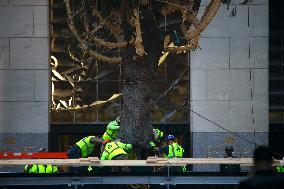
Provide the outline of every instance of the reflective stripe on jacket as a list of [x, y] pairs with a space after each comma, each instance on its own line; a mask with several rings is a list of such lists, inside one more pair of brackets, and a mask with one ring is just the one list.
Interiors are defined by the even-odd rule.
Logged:
[[28, 173], [57, 173], [58, 171], [58, 170], [57, 166], [53, 165], [25, 165], [25, 172]]
[[103, 135], [103, 140], [108, 140], [113, 141], [117, 138], [118, 134], [118, 131], [117, 130], [107, 129], [105, 133]]

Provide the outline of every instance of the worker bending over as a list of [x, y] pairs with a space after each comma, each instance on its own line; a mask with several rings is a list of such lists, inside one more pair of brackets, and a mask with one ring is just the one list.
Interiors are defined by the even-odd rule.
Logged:
[[[27, 173], [58, 173], [58, 167], [55, 165], [25, 165], [25, 169], [24, 172]], [[41, 149], [37, 152], [46, 152], [46, 149], [44, 148], [39, 148]]]
[[107, 140], [102, 143], [102, 148], [101, 152], [102, 152], [101, 156], [101, 160], [127, 160], [128, 158], [128, 153], [126, 152], [130, 152], [132, 149], [132, 145], [130, 144], [125, 144], [117, 140], [116, 140], [112, 142], [108, 140]]
[[[101, 156], [101, 160], [128, 160], [128, 154], [132, 149], [132, 145], [130, 144], [125, 144], [121, 142], [118, 140], [116, 140], [112, 142], [108, 140], [103, 142], [101, 152], [102, 152]], [[131, 170], [127, 167], [112, 167], [112, 172], [128, 172]]]
[[25, 173], [58, 173], [58, 169], [56, 165], [25, 165]]
[[90, 156], [94, 156], [95, 144], [98, 143], [102, 144], [102, 140], [95, 136], [88, 136], [86, 137], [85, 137], [79, 141], [73, 146], [68, 150], [67, 155], [68, 153], [68, 158], [71, 159], [85, 158]]
[[[173, 135], [169, 135], [166, 137], [167, 145], [165, 146], [163, 146], [159, 148], [157, 147], [154, 148], [158, 151], [159, 151], [160, 156], [167, 158], [181, 158], [183, 157], [184, 149], [177, 143], [177, 139]], [[180, 167], [175, 167], [171, 169], [175, 172], [186, 172], [186, 167], [184, 166]]]
[[184, 149], [177, 143], [177, 139], [172, 135], [168, 135], [166, 139], [167, 143], [167, 145], [165, 146], [159, 147], [161, 148], [156, 147], [154, 148], [158, 151], [165, 157], [168, 158], [182, 158], [183, 156]]

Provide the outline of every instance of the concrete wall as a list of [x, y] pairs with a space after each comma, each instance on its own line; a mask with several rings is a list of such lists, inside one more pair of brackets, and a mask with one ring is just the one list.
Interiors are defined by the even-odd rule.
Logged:
[[[269, 29], [268, 22], [269, 18], [268, 11], [268, 0], [253, 0], [254, 4], [246, 5], [238, 5], [243, 0], [232, 0], [233, 4], [227, 10], [227, 5], [222, 5], [215, 18], [202, 34], [199, 45], [201, 49], [198, 49], [191, 53], [191, 109], [199, 113], [214, 122], [234, 132], [259, 144], [268, 143], [268, 38], [268, 33]], [[228, 145], [232, 145], [236, 148], [235, 155], [245, 157], [250, 156], [255, 146], [255, 145], [231, 134], [219, 128], [195, 114], [191, 113], [191, 126], [193, 133], [192, 137], [193, 145], [193, 157], [222, 157], [224, 154], [224, 146]], [[205, 6], [210, 0], [203, 0], [200, 15], [204, 13]], [[235, 17], [229, 16], [234, 8], [236, 13]]]
[[47, 147], [48, 141], [49, 117], [49, 53], [48, 10], [48, 0], [0, 0], [0, 93], [0, 151], [37, 151], [39, 147]]

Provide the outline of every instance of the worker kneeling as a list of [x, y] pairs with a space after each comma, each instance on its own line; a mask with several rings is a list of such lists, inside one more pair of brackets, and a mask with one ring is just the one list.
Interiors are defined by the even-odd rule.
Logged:
[[53, 165], [25, 165], [25, 173], [58, 173], [58, 170], [57, 166]]
[[68, 158], [71, 159], [86, 158], [92, 156], [94, 156], [95, 144], [97, 143], [101, 143], [102, 141], [102, 140], [95, 136], [87, 136], [89, 137], [85, 137], [79, 141], [73, 146], [68, 150], [67, 155], [68, 153]]
[[[25, 173], [30, 173], [34, 174], [35, 173], [58, 173], [58, 167], [55, 165], [39, 165], [35, 164], [37, 165], [25, 165], [24, 170]], [[46, 149], [44, 148], [40, 148], [38, 152], [46, 152]]]
[[[100, 144], [101, 144], [102, 140], [99, 138], [95, 136], [88, 136], [83, 138], [75, 144], [68, 150], [67, 155], [68, 153], [68, 158], [71, 159], [85, 158], [98, 155], [99, 153], [100, 152], [95, 153], [95, 150], [98, 151], [100, 150], [95, 148]], [[95, 171], [91, 168], [93, 167], [81, 167], [77, 168], [73, 167], [69, 167], [69, 172], [88, 172]], [[97, 143], [98, 145], [96, 145]]]
[[[108, 140], [107, 140], [102, 143], [102, 147], [101, 152], [102, 152], [101, 156], [101, 160], [128, 160], [128, 154], [132, 149], [132, 145], [130, 144], [125, 144], [121, 142], [118, 140], [116, 140], [112, 142]], [[113, 168], [112, 171], [114, 171], [114, 172], [122, 170], [123, 171], [128, 171], [128, 168], [126, 167], [121, 168], [121, 170], [118, 166], [117, 168]]]

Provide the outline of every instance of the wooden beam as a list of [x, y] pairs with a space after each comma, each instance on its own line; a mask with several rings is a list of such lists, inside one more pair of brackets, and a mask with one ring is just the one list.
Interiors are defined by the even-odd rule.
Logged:
[[[71, 166], [173, 166], [194, 165], [198, 165], [198, 164], [202, 165], [207, 164], [207, 165], [226, 164], [238, 164], [244, 166], [253, 166], [253, 158], [179, 158], [174, 158], [170, 159], [149, 157], [148, 160], [100, 160], [97, 158], [89, 157], [91, 158], [71, 159], [17, 159], [12, 159], [0, 160], [0, 166], [8, 166], [23, 165], [40, 164], [53, 165], [64, 166], [62, 165]], [[284, 160], [275, 160], [273, 165], [275, 166], [280, 165], [284, 165]]]

